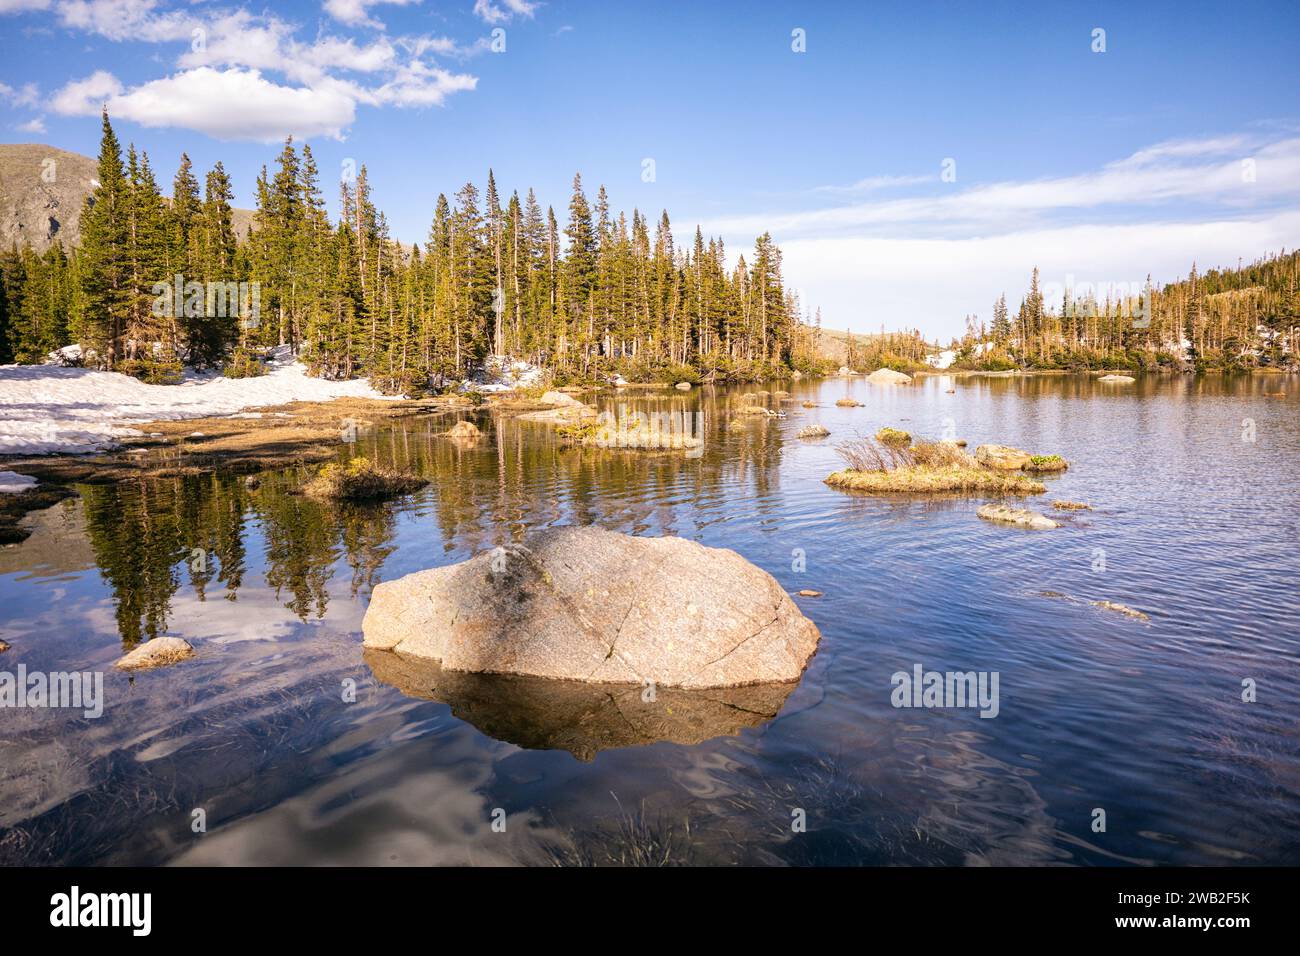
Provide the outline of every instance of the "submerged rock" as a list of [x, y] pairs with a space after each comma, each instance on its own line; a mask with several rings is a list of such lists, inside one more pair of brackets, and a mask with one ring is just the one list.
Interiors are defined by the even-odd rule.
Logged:
[[1059, 524], [1046, 516], [1028, 509], [1021, 509], [995, 504], [987, 504], [977, 509], [977, 516], [985, 520], [1016, 525], [1038, 530], [1044, 530], [1058, 528]]
[[[472, 422], [465, 420], [458, 422], [450, 429], [443, 434], [447, 437], [454, 438], [477, 438], [482, 434], [479, 428]], [[569, 396], [563, 396], [565, 399]]]
[[516, 675], [482, 674], [449, 670], [434, 662], [367, 648], [363, 658], [377, 679], [409, 696], [447, 703], [453, 714], [491, 737], [525, 748], [566, 750], [581, 761], [590, 761], [602, 750], [664, 742], [692, 745], [760, 725], [774, 718], [798, 683], [784, 682], [705, 690], [662, 687], [651, 689], [635, 684], [584, 683]]
[[1106, 383], [1123, 384], [1136, 383], [1136, 378], [1131, 376], [1115, 374], [1108, 374], [1098, 378], [1097, 381]]
[[678, 537], [633, 537], [593, 527], [565, 527], [536, 532], [523, 542], [485, 552], [465, 562], [412, 574], [375, 586], [363, 624], [365, 647], [441, 662], [445, 670], [485, 673], [505, 673], [603, 683], [652, 683], [661, 687], [709, 688], [797, 680], [815, 650], [821, 634], [771, 576], [732, 551], [709, 548]]
[[173, 637], [158, 637], [145, 642], [117, 661], [114, 666], [122, 670], [139, 670], [152, 669], [171, 665], [195, 657], [194, 648], [185, 640]]
[[1054, 509], [1066, 511], [1083, 510], [1092, 510], [1092, 506], [1086, 503], [1067, 500], [1055, 500], [1051, 503]]
[[975, 458], [981, 464], [987, 467], [1002, 470], [1019, 470], [1028, 465], [1032, 457], [1029, 453], [1013, 447], [994, 444], [982, 444], [976, 448]]
[[1123, 604], [1106, 600], [1089, 602], [1095, 606], [1107, 610], [1122, 614], [1137, 620], [1145, 621], [1149, 621], [1149, 616], [1145, 613], [1129, 607]]
[[890, 385], [909, 384], [912, 382], [912, 378], [906, 374], [887, 368], [882, 368], [873, 372], [867, 376], [867, 381], [876, 384], [886, 384]]

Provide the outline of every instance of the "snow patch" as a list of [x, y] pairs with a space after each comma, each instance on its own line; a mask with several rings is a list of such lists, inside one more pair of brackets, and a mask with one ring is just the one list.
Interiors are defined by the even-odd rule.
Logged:
[[389, 398], [372, 389], [366, 380], [332, 381], [310, 377], [285, 346], [274, 350], [267, 374], [252, 378], [228, 379], [215, 372], [187, 372], [180, 385], [151, 385], [118, 373], [50, 365], [0, 365], [0, 454], [91, 453], [116, 446], [117, 439], [142, 433], [128, 426], [145, 422], [234, 415], [249, 407], [277, 405], [298, 401], [328, 401], [340, 397]]
[[546, 375], [543, 369], [529, 362], [489, 357], [483, 370], [471, 378], [461, 382], [459, 389], [463, 392], [497, 393], [544, 386], [546, 382]]
[[0, 494], [14, 494], [26, 492], [34, 488], [39, 483], [35, 477], [16, 473], [11, 471], [0, 471]]

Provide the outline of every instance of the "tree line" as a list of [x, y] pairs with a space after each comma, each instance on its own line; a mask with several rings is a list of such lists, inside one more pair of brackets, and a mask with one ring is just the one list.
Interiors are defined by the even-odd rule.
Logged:
[[965, 335], [953, 343], [959, 367], [993, 370], [1017, 368], [1133, 368], [1223, 369], [1294, 366], [1300, 353], [1300, 252], [1281, 252], [1235, 268], [1199, 273], [1194, 263], [1188, 276], [1158, 288], [1148, 279], [1139, 289], [1128, 286], [1081, 290], [1062, 288], [1059, 301], [1049, 302], [1037, 268], [1032, 273], [1028, 291], [1013, 315], [1003, 294], [994, 305], [989, 325], [969, 315]]
[[105, 112], [95, 189], [85, 204], [80, 245], [67, 251], [56, 245], [42, 255], [14, 248], [0, 258], [0, 361], [38, 362], [63, 345], [81, 344], [85, 361], [152, 381], [175, 381], [183, 365], [220, 368], [228, 375], [259, 374], [268, 348], [289, 345], [316, 375], [334, 379], [368, 375], [377, 386], [392, 393], [418, 393], [456, 381], [477, 368], [509, 358], [546, 367], [560, 380], [590, 380], [618, 373], [630, 379], [752, 380], [796, 369], [818, 371], [815, 331], [800, 321], [801, 304], [783, 279], [781, 251], [766, 233], [729, 268], [721, 239], [705, 238], [697, 226], [692, 243], [676, 245], [669, 217], [614, 211], [602, 185], [591, 202], [577, 174], [563, 221], [530, 190], [504, 198], [490, 169], [483, 192], [472, 182], [436, 200], [427, 241], [406, 246], [392, 238], [384, 214], [376, 207], [365, 166], [340, 182], [338, 220], [331, 222], [312, 149], [287, 140], [270, 170], [264, 166], [257, 179], [255, 218], [247, 236], [234, 234], [231, 180], [219, 162], [200, 184], [186, 155], [164, 199], [147, 156], [130, 146], [125, 157]]

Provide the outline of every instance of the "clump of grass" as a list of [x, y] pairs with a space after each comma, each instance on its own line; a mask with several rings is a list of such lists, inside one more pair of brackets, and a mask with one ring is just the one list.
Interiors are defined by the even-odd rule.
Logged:
[[837, 447], [837, 451], [850, 468], [831, 474], [825, 481], [832, 486], [870, 492], [931, 493], [955, 492], [1024, 495], [1041, 493], [1046, 490], [1042, 484], [1026, 476], [1001, 473], [984, 468], [954, 444], [949, 442], [919, 441], [910, 447], [883, 442], [877, 438], [861, 437]]
[[1051, 455], [1032, 455], [1024, 470], [1032, 472], [1049, 472], [1062, 471], [1068, 468], [1068, 462], [1059, 455], [1053, 454]]
[[1086, 503], [1066, 500], [1056, 500], [1052, 503], [1054, 509], [1061, 510], [1092, 510], [1092, 506]]
[[906, 431], [889, 427], [882, 427], [876, 434], [876, 439], [884, 444], [894, 446], [906, 446], [911, 444], [912, 440], [912, 436]]
[[358, 457], [343, 463], [332, 463], [325, 466], [301, 489], [303, 493], [313, 497], [335, 500], [375, 500], [408, 493], [426, 485], [427, 480], [378, 465], [363, 457]]
[[837, 400], [835, 404], [839, 407], [862, 407], [862, 403], [852, 398], [845, 397]]

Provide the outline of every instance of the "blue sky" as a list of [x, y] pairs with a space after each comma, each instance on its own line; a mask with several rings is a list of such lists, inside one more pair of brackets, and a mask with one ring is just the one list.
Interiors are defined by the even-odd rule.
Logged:
[[[563, 216], [573, 172], [580, 169], [591, 194], [604, 182], [617, 209], [667, 210], [683, 239], [699, 221], [736, 255], [767, 227], [785, 250], [787, 279], [831, 326], [863, 331], [917, 325], [933, 337], [959, 334], [968, 311], [987, 319], [998, 291], [1017, 301], [1036, 263], [1047, 285], [1123, 286], [1146, 279], [1173, 280], [1192, 263], [1220, 266], [1298, 244], [1300, 229], [1300, 3], [646, 3], [509, 0], [335, 0], [258, 5], [154, 0], [0, 0], [0, 139], [96, 153], [99, 103], [108, 102], [121, 138], [146, 149], [166, 186], [184, 149], [201, 172], [220, 159], [234, 177], [239, 205], [251, 206], [254, 177], [288, 131], [310, 140], [327, 181], [349, 160], [366, 165], [396, 238], [423, 241], [437, 195], [494, 170], [502, 190], [533, 188]], [[804, 30], [805, 52], [795, 52], [794, 30]]]

